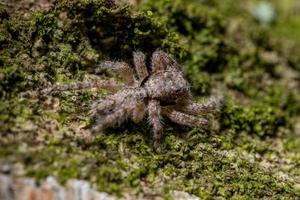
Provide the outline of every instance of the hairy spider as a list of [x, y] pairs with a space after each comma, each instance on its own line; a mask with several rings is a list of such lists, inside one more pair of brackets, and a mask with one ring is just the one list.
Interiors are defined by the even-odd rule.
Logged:
[[178, 124], [209, 129], [210, 125], [209, 121], [202, 117], [197, 117], [198, 114], [204, 115], [221, 109], [224, 103], [224, 97], [212, 97], [202, 104], [194, 102], [192, 97], [189, 84], [185, 79], [178, 63], [169, 55], [162, 51], [155, 51], [152, 55], [150, 68], [149, 72], [145, 62], [146, 56], [141, 52], [133, 52], [133, 59], [137, 78], [136, 80], [134, 71], [126, 62], [118, 62], [106, 61], [100, 65], [100, 69], [111, 69], [121, 71], [126, 85], [120, 85], [113, 81], [106, 80], [90, 82], [77, 83], [70, 85], [55, 86], [51, 88], [44, 89], [41, 93], [49, 93], [56, 91], [75, 90], [89, 88], [105, 88], [118, 91], [106, 97], [94, 102], [89, 113], [92, 116], [98, 119], [97, 123], [92, 129], [93, 132], [100, 131], [107, 127], [113, 126], [121, 123], [129, 117], [136, 123], [144, 119], [146, 113], [150, 122], [153, 127], [154, 137], [154, 149], [158, 148], [162, 135], [162, 117], [166, 117]]

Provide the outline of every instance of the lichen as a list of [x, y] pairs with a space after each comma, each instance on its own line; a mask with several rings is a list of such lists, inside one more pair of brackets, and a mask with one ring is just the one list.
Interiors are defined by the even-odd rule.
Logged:
[[[11, 8], [0, 5], [0, 166], [11, 166], [10, 170], [0, 167], [0, 172], [11, 173], [21, 176], [29, 176], [40, 180], [50, 175], [56, 177], [62, 184], [71, 178], [84, 179], [95, 185], [97, 189], [121, 196], [125, 194], [150, 196], [157, 195], [169, 199], [169, 192], [175, 190], [188, 192], [205, 199], [221, 198], [242, 199], [276, 198], [296, 199], [300, 196], [299, 181], [299, 114], [300, 108], [298, 86], [299, 69], [297, 62], [299, 55], [292, 50], [297, 48], [291, 44], [281, 31], [285, 27], [262, 27], [235, 1], [191, 1], [147, 0], [138, 7], [134, 7], [105, 0], [62, 0], [46, 10], [23, 11], [24, 14], [17, 13]], [[150, 55], [155, 49], [162, 49], [176, 57], [183, 66], [197, 100], [201, 101], [207, 95], [226, 95], [227, 102], [217, 121], [216, 128], [210, 131], [179, 126], [167, 122], [162, 145], [163, 152], [157, 155], [152, 148], [152, 133], [147, 120], [139, 124], [128, 122], [99, 134], [91, 135], [88, 130], [93, 122], [87, 114], [92, 101], [108, 94], [106, 90], [93, 90], [61, 93], [45, 97], [27, 97], [24, 92], [40, 89], [55, 83], [68, 83], [97, 78], [110, 78], [112, 74], [104, 73], [94, 75], [98, 64], [105, 60], [122, 60], [131, 63], [132, 51], [140, 50]], [[300, 34], [300, 29], [293, 26], [293, 31]]]

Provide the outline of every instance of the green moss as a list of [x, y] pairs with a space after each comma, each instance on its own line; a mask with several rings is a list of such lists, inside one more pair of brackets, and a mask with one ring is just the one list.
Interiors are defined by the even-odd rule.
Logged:
[[188, 2], [184, 2], [180, 0], [172, 1], [164, 0], [166, 1], [147, 1], [146, 5], [143, 6], [143, 10], [147, 11], [151, 9], [155, 17], [163, 20], [167, 25], [169, 30], [177, 32], [180, 35], [181, 43], [187, 51], [183, 55], [179, 54], [178, 57], [182, 57], [186, 61], [185, 63], [186, 73], [192, 84], [193, 91], [203, 94], [207, 94], [210, 89], [209, 79], [207, 74], [202, 71], [214, 72], [219, 71], [222, 66], [222, 62], [226, 59], [223, 51], [225, 50], [223, 41], [224, 28], [223, 21], [216, 11], [202, 5], [195, 6], [195, 4]]
[[257, 105], [251, 107], [247, 107], [237, 106], [232, 103], [228, 103], [223, 114], [222, 121], [222, 125], [227, 128], [233, 130], [238, 133], [241, 131], [245, 131], [249, 133], [256, 134], [260, 136], [274, 135], [274, 134], [278, 133], [278, 128], [286, 126], [286, 118], [282, 115], [280, 113], [276, 113], [270, 106], [262, 105], [257, 104]]
[[[246, 14], [241, 15], [246, 19], [241, 22], [237, 16], [242, 13], [238, 9], [238, 5], [230, 6], [213, 1], [203, 3], [179, 0], [173, 1], [162, 0], [156, 1], [148, 0], [138, 8], [134, 9], [126, 5], [116, 5], [113, 1], [75, 0], [62, 0], [46, 11], [27, 11], [27, 18], [4, 8], [0, 9], [0, 163], [19, 164], [24, 166], [24, 175], [31, 176], [39, 180], [51, 175], [55, 176], [63, 183], [72, 178], [84, 179], [97, 186], [99, 190], [122, 196], [126, 192], [131, 194], [160, 195], [166, 198], [171, 190], [180, 190], [194, 194], [204, 199], [224, 198], [229, 199], [244, 199], [277, 198], [296, 199], [300, 194], [296, 187], [299, 162], [298, 138], [294, 133], [299, 112], [299, 96], [297, 87], [299, 80], [289, 74], [298, 75], [291, 55], [281, 48], [285, 40], [280, 38], [278, 43], [270, 39], [272, 28], [261, 27]], [[105, 90], [95, 91], [65, 92], [45, 97], [32, 98], [24, 96], [22, 92], [44, 88], [49, 84], [78, 82], [91, 78], [97, 65], [107, 59], [123, 60], [132, 64], [132, 51], [141, 50], [149, 56], [155, 49], [163, 49], [176, 57], [182, 64], [197, 99], [202, 99], [203, 95], [225, 95], [229, 99], [219, 117], [219, 129], [210, 131], [194, 128], [176, 126], [166, 120], [161, 154], [155, 153], [152, 148], [152, 129], [146, 122], [135, 124], [129, 121], [119, 127], [115, 127], [97, 135], [90, 135], [88, 129], [94, 123], [87, 113], [93, 101], [108, 94]], [[101, 79], [110, 78], [110, 74], [98, 74]], [[281, 179], [280, 172], [288, 175], [291, 179]], [[287, 164], [282, 164], [276, 160], [288, 160]]]

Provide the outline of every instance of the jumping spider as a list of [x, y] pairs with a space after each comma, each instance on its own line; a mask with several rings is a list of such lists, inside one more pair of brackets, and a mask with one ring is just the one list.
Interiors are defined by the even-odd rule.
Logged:
[[152, 55], [150, 70], [148, 71], [145, 60], [146, 58], [142, 52], [133, 52], [133, 58], [136, 74], [138, 79], [136, 79], [134, 71], [126, 62], [117, 62], [107, 61], [101, 64], [100, 68], [105, 69], [112, 69], [121, 71], [126, 85], [120, 85], [113, 81], [106, 80], [90, 82], [76, 83], [72, 85], [59, 86], [55, 86], [51, 88], [44, 89], [42, 93], [50, 93], [54, 91], [59, 91], [74, 90], [90, 88], [105, 88], [118, 91], [110, 95], [93, 103], [92, 107], [89, 113], [90, 115], [99, 119], [97, 123], [92, 129], [93, 133], [120, 123], [130, 117], [136, 123], [142, 121], [146, 113], [153, 127], [154, 137], [154, 149], [158, 148], [162, 135], [162, 117], [166, 117], [177, 124], [205, 128], [210, 128], [210, 124], [207, 119], [194, 116], [200, 114], [204, 115], [221, 109], [224, 103], [224, 97], [212, 97], [205, 103], [201, 104], [194, 102], [191, 93], [189, 84], [185, 79], [178, 63], [169, 55], [162, 51], [155, 51]]

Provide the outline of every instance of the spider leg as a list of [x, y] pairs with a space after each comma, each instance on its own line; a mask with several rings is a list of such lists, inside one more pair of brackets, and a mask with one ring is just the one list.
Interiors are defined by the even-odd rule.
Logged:
[[100, 116], [103, 117], [100, 122], [95, 126], [91, 129], [93, 133], [94, 132], [100, 131], [107, 127], [122, 123], [127, 117], [127, 110], [123, 108], [120, 108], [122, 109], [117, 110], [111, 114], [104, 116]]
[[143, 120], [143, 119], [145, 115], [145, 104], [142, 102], [139, 102], [135, 103], [135, 104], [132, 110], [132, 118], [135, 123], [137, 123]]
[[159, 101], [155, 100], [151, 100], [149, 103], [148, 107], [149, 119], [152, 125], [153, 125], [154, 135], [154, 145], [153, 143], [154, 149], [157, 149], [160, 143], [160, 142], [162, 135], [162, 125], [160, 120], [161, 118], [161, 108], [159, 104]]
[[168, 68], [174, 68], [179, 69], [179, 66], [173, 58], [168, 54], [162, 51], [155, 51], [152, 55], [151, 64], [151, 68], [153, 73], [157, 73], [155, 72], [166, 70]]
[[91, 80], [93, 81], [88, 81], [84, 82], [74, 83], [66, 85], [55, 85], [51, 87], [47, 88], [44, 89], [39, 92], [42, 94], [46, 94], [55, 93], [63, 91], [70, 91], [86, 89], [95, 88], [101, 88], [113, 90], [118, 90], [123, 87], [125, 87], [121, 84], [119, 84], [112, 80]]
[[115, 102], [115, 100], [107, 98], [105, 99], [101, 99], [98, 101], [94, 102], [91, 108], [91, 109], [88, 114], [91, 116], [94, 116], [98, 114], [98, 113], [105, 112], [105, 110], [109, 110], [110, 109], [114, 106]]
[[208, 99], [205, 103], [198, 103], [192, 102], [188, 104], [185, 105], [181, 110], [188, 113], [193, 114], [207, 114], [207, 113], [219, 111], [224, 106], [225, 102], [225, 98], [221, 96], [216, 96], [218, 97], [212, 97]]
[[127, 63], [123, 62], [117, 62], [107, 61], [100, 64], [100, 68], [103, 69], [110, 69], [123, 72], [121, 74], [123, 78], [127, 85], [133, 85], [135, 82], [134, 77], [134, 73], [132, 69]]
[[198, 118], [194, 116], [180, 112], [175, 110], [163, 109], [163, 115], [167, 116], [170, 120], [176, 123], [181, 125], [185, 125], [193, 127], [194, 126], [196, 127], [209, 129], [210, 128], [210, 124], [209, 121], [203, 118]]
[[138, 52], [134, 52], [133, 55], [133, 59], [136, 71], [140, 81], [141, 82], [149, 75], [145, 62], [145, 58], [146, 60], [145, 54], [139, 51]]

